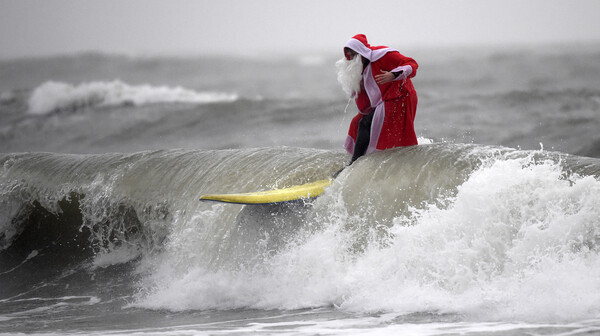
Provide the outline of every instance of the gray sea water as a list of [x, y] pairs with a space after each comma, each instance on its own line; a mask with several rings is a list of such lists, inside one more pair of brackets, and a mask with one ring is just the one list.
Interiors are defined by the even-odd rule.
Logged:
[[336, 81], [333, 63], [342, 55], [310, 55], [264, 59], [203, 57], [134, 57], [91, 53], [43, 58], [0, 61], [0, 334], [183, 335], [275, 334], [280, 335], [590, 335], [600, 333], [600, 132], [600, 45], [561, 45], [538, 47], [400, 50], [421, 64], [414, 82], [420, 99], [415, 124], [420, 146], [382, 151], [363, 158], [344, 170], [321, 197], [308, 201], [265, 206], [248, 206], [198, 202], [201, 194], [263, 190], [324, 179], [344, 166], [349, 156], [341, 149], [348, 125], [357, 108], [343, 94]]

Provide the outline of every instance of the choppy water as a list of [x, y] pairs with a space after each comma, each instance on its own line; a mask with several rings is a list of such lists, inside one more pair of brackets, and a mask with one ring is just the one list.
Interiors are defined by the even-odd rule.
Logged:
[[600, 106], [600, 48], [573, 48], [470, 54], [448, 50], [407, 52], [422, 65], [415, 81], [420, 98], [416, 125], [420, 146], [374, 153], [344, 170], [322, 196], [312, 201], [270, 206], [228, 205], [197, 201], [201, 194], [216, 192], [242, 192], [289, 186], [329, 177], [349, 160], [340, 147], [354, 107], [348, 107], [333, 75], [333, 58], [315, 57], [297, 60], [139, 59], [94, 55], [3, 62], [0, 66], [0, 275], [0, 333], [81, 334], [392, 334], [435, 335], [592, 334], [600, 331], [600, 154], [598, 129]]

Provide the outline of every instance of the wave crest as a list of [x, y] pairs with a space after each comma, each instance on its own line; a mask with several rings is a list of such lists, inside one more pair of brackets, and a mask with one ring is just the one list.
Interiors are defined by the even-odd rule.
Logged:
[[93, 106], [144, 105], [158, 103], [184, 103], [201, 104], [236, 101], [239, 97], [235, 94], [220, 92], [199, 92], [181, 87], [153, 86], [149, 85], [130, 85], [118, 80], [108, 82], [99, 81], [84, 83], [75, 86], [64, 82], [49, 81], [42, 84], [33, 91], [28, 101], [29, 113], [41, 115], [60, 110], [74, 110], [84, 107]]

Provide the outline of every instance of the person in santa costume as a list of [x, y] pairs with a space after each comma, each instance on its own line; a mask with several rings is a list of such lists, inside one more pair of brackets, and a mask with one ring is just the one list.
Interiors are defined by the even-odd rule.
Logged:
[[402, 146], [410, 146], [418, 144], [414, 128], [414, 122], [417, 105], [417, 95], [411, 80], [416, 74], [418, 63], [413, 59], [400, 54], [397, 50], [383, 46], [371, 46], [364, 34], [358, 34], [351, 38], [344, 46], [344, 58], [336, 62], [338, 80], [349, 97], [354, 98], [359, 112], [351, 121], [345, 147], [352, 156], [350, 164], [361, 156], [375, 151]]

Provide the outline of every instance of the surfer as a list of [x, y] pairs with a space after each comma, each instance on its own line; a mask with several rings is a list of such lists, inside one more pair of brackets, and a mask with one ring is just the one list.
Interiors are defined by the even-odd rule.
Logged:
[[370, 46], [365, 35], [359, 33], [349, 40], [344, 47], [344, 57], [336, 62], [337, 77], [343, 89], [350, 98], [354, 98], [359, 112], [351, 121], [345, 145], [346, 150], [352, 155], [350, 165], [362, 155], [371, 153], [375, 151], [402, 146], [409, 146], [418, 144], [414, 128], [414, 121], [417, 104], [417, 94], [410, 78], [415, 77], [418, 64], [414, 59], [404, 56], [394, 49], [383, 46]]

